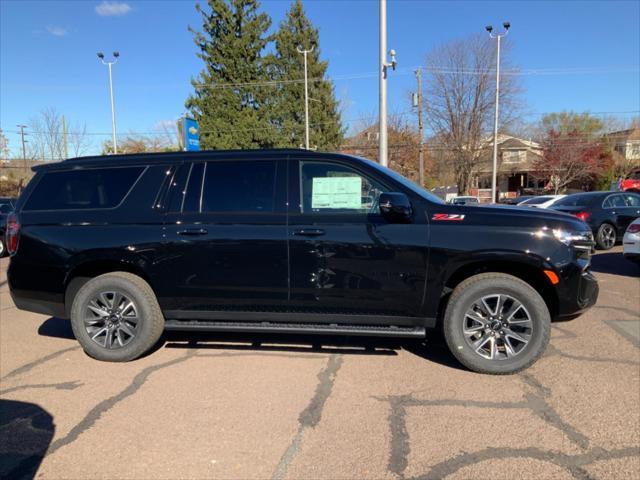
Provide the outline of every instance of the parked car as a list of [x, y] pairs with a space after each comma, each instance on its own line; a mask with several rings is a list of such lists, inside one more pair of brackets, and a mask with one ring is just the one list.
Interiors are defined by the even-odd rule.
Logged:
[[532, 197], [517, 204], [517, 205], [522, 206], [526, 206], [538, 208], [548, 208], [560, 199], [565, 197], [567, 195], [540, 195], [542, 196]]
[[450, 202], [448, 203], [455, 205], [478, 205], [479, 201], [477, 197], [471, 196], [457, 196], [448, 201]]
[[6, 254], [5, 244], [4, 242], [6, 221], [8, 214], [14, 209], [15, 205], [15, 198], [7, 197], [0, 197], [0, 258]]
[[628, 191], [638, 193], [640, 193], [640, 169], [637, 169], [628, 175], [627, 178], [621, 179], [618, 183], [617, 190], [624, 191]]
[[638, 218], [630, 224], [625, 233], [623, 239], [623, 253], [624, 257], [639, 264], [640, 264], [640, 218]]
[[502, 203], [509, 205], [517, 205], [531, 198], [532, 198], [536, 197], [532, 195], [521, 195], [521, 196], [510, 198], [506, 198], [502, 200]]
[[141, 356], [157, 342], [163, 330], [227, 331], [359, 335], [424, 338], [428, 329], [442, 328], [449, 348], [460, 362], [474, 371], [498, 374], [513, 373], [531, 365], [544, 351], [549, 339], [551, 318], [575, 318], [595, 303], [599, 287], [589, 268], [593, 236], [584, 223], [568, 215], [548, 211], [450, 205], [391, 170], [362, 158], [300, 150], [255, 150], [125, 155], [76, 159], [34, 167], [35, 174], [8, 220], [7, 244], [12, 256], [7, 276], [12, 297], [19, 309], [70, 319], [75, 336], [89, 356], [105, 361], [128, 361]]
[[640, 216], [640, 195], [630, 192], [619, 192], [597, 191], [569, 195], [557, 201], [550, 209], [572, 214], [587, 223], [594, 233], [597, 246], [601, 249], [606, 250], [611, 249], [622, 236], [630, 223]]

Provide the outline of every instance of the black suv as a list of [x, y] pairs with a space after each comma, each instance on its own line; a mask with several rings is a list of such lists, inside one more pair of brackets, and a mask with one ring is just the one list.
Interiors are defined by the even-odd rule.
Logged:
[[576, 316], [595, 303], [599, 288], [589, 269], [593, 238], [588, 226], [571, 215], [512, 207], [473, 207], [449, 205], [390, 170], [367, 160], [344, 155], [292, 150], [230, 151], [89, 157], [40, 166], [8, 220], [7, 244], [12, 255], [8, 275], [12, 298], [19, 309], [70, 319], [75, 336], [88, 354], [100, 360], [125, 361], [137, 358], [156, 343], [164, 330], [233, 331], [424, 337], [428, 328], [441, 327], [451, 351], [468, 369], [490, 373], [511, 373], [529, 366], [546, 350], [552, 318]]

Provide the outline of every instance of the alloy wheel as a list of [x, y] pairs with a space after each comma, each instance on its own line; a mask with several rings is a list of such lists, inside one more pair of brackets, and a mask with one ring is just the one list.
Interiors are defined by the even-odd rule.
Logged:
[[464, 315], [463, 324], [463, 334], [466, 342], [477, 355], [490, 360], [505, 360], [513, 358], [522, 353], [531, 339], [533, 331], [533, 321], [528, 311], [518, 299], [506, 294], [489, 294], [475, 300]]
[[608, 224], [604, 224], [601, 228], [601, 239], [603, 244], [607, 249], [612, 248], [615, 244], [616, 238], [616, 234], [614, 228]]
[[124, 347], [134, 339], [137, 333], [139, 322], [138, 311], [136, 305], [129, 297], [118, 291], [99, 292], [90, 300], [85, 310], [84, 327], [92, 341], [104, 348], [112, 350]]

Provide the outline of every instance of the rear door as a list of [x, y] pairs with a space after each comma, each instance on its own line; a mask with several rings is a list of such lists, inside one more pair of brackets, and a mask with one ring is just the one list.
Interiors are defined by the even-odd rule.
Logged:
[[623, 235], [630, 223], [632, 223], [636, 218], [640, 217], [640, 195], [633, 193], [630, 192], [622, 194], [625, 204], [625, 206], [622, 210], [620, 222], [623, 229], [622, 233]]
[[624, 234], [626, 227], [631, 222], [628, 212], [624, 194], [618, 193], [607, 196], [602, 205], [603, 210], [606, 212], [606, 217], [615, 224], [617, 231], [617, 235], [620, 236]]
[[167, 258], [164, 269], [166, 281], [170, 283], [174, 295], [166, 300], [163, 308], [167, 317], [177, 319], [215, 319], [227, 314], [232, 319], [234, 312], [274, 311], [283, 308], [288, 296], [288, 267], [286, 213], [286, 173], [284, 160], [271, 158], [202, 161], [183, 165], [176, 170], [172, 188], [167, 197], [165, 227]]
[[292, 194], [290, 203], [289, 232], [291, 275], [291, 308], [297, 312], [352, 315], [352, 322], [384, 323], [390, 321], [384, 316], [405, 317], [396, 324], [413, 323], [407, 317], [419, 315], [422, 309], [425, 286], [428, 249], [428, 227], [425, 216], [417, 214], [413, 224], [390, 224], [379, 215], [378, 198], [381, 192], [391, 190], [388, 180], [351, 164], [333, 160], [290, 161], [290, 190]]

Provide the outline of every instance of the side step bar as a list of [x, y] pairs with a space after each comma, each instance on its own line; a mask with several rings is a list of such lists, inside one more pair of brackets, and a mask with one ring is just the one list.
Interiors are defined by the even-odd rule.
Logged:
[[326, 324], [259, 322], [237, 322], [166, 320], [165, 325], [165, 330], [170, 331], [230, 332], [271, 333], [334, 335], [343, 335], [406, 338], [424, 338], [427, 333], [424, 327], [371, 326]]

